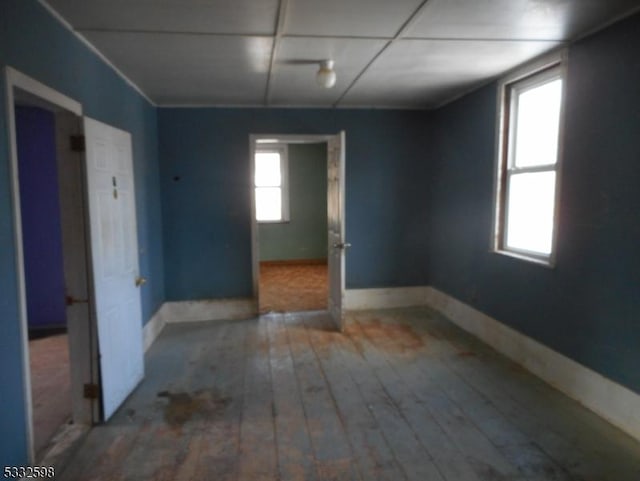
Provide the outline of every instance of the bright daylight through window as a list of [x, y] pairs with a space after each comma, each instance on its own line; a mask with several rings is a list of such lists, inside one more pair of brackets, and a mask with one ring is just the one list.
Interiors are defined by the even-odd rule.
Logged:
[[255, 156], [255, 186], [256, 220], [260, 222], [282, 222], [288, 220], [288, 184], [286, 147], [282, 146], [256, 151]]
[[563, 79], [561, 67], [557, 65], [503, 84], [502, 98], [501, 127], [498, 192], [497, 201], [496, 249], [549, 263], [552, 259], [554, 244], [558, 159], [563, 91]]

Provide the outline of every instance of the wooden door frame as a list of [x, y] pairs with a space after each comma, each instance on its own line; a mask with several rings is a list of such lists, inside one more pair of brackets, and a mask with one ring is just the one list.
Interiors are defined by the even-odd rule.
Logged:
[[[7, 66], [5, 70], [6, 90], [6, 116], [8, 128], [8, 139], [10, 163], [11, 187], [15, 250], [15, 267], [18, 296], [18, 308], [22, 358], [21, 363], [25, 402], [27, 450], [30, 464], [35, 464], [33, 417], [33, 402], [31, 392], [31, 381], [28, 332], [28, 324], [22, 223], [16, 129], [15, 112], [15, 94], [14, 89], [19, 89], [43, 101], [43, 106], [48, 105], [82, 118], [83, 109], [80, 103], [11, 67]], [[73, 384], [73, 377], [70, 372], [72, 404], [74, 396], [78, 397], [82, 396], [82, 386]], [[92, 420], [82, 419], [76, 419], [78, 423], [89, 424], [95, 420], [95, 405], [87, 410]], [[86, 351], [82, 353], [82, 358], [87, 357], [87, 363], [91, 362], [90, 344], [95, 340], [90, 338]], [[73, 330], [68, 332], [70, 341], [77, 333]], [[96, 372], [92, 371], [92, 379], [86, 381], [91, 382], [95, 380]], [[90, 275], [91, 266], [87, 264], [88, 274]]]
[[[338, 134], [250, 134], [249, 138], [250, 154], [250, 176], [251, 224], [251, 237], [252, 241], [251, 245], [253, 292], [253, 300], [255, 304], [255, 310], [259, 313], [259, 263], [260, 259], [259, 250], [259, 246], [258, 223], [256, 219], [255, 192], [254, 184], [255, 166], [255, 158], [256, 146], [260, 140], [269, 140], [273, 143], [290, 144], [324, 143], [328, 147], [329, 140]], [[344, 184], [343, 180], [340, 194], [342, 198], [341, 207], [341, 220], [344, 234], [345, 219], [344, 198], [345, 194]], [[345, 172], [345, 165], [346, 153], [341, 158], [340, 172]], [[327, 148], [327, 159], [328, 161], [329, 152]], [[346, 272], [343, 276], [343, 282], [346, 275]], [[329, 168], [327, 161], [327, 174]]]

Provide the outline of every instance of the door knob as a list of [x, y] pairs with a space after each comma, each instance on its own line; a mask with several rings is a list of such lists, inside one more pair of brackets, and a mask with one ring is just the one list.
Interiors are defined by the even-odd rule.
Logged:
[[341, 242], [339, 243], [337, 243], [333, 244], [333, 247], [339, 249], [343, 249], [351, 247], [351, 243]]
[[137, 276], [135, 280], [135, 285], [136, 287], [140, 287], [141, 286], [147, 282], [147, 279], [141, 276]]

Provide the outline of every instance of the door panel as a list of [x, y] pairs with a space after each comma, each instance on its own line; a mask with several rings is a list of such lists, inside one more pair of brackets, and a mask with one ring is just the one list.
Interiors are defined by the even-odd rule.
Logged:
[[85, 117], [88, 198], [90, 221], [90, 230], [95, 306], [100, 358], [100, 373], [104, 420], [108, 420], [115, 411], [142, 379], [144, 374], [141, 303], [136, 280], [139, 274], [134, 186], [131, 143], [131, 134]]
[[328, 303], [331, 316], [339, 330], [343, 330], [343, 303], [345, 287], [344, 275], [345, 269], [344, 211], [344, 176], [345, 154], [345, 135], [344, 131], [328, 140], [328, 244], [329, 298]]

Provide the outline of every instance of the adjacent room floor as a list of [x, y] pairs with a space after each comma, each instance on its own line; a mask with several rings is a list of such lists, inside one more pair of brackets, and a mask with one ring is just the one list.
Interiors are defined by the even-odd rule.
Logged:
[[327, 264], [309, 263], [293, 263], [285, 264], [262, 262], [260, 266], [260, 297], [259, 301], [261, 313], [274, 312], [293, 312], [315, 310], [322, 310], [327, 308], [328, 280]]
[[360, 312], [348, 317], [349, 327], [343, 335], [334, 331], [325, 313], [271, 314], [245, 321], [168, 325], [147, 354], [146, 378], [111, 421], [92, 430], [59, 479], [70, 480], [326, 480], [513, 481], [528, 480], [637, 481], [640, 477], [640, 444], [456, 328], [438, 314], [425, 308]]
[[38, 460], [46, 450], [50, 441], [59, 428], [68, 423], [71, 419], [70, 369], [69, 360], [68, 339], [66, 334], [62, 334], [29, 341], [32, 395], [34, 440], [34, 449]]

